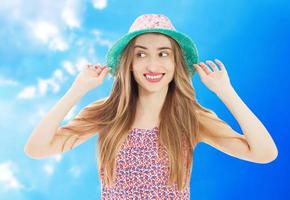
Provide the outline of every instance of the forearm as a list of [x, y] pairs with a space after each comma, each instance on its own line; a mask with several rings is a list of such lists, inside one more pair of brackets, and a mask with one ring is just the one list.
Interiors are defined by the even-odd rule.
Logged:
[[80, 90], [76, 88], [70, 88], [65, 94], [52, 108], [41, 120], [38, 125], [34, 128], [30, 137], [25, 147], [26, 151], [27, 150], [34, 148], [46, 146], [50, 144], [54, 137], [58, 128], [59, 128], [63, 120], [67, 114], [71, 109], [81, 98], [85, 93]]
[[262, 123], [254, 114], [242, 100], [238, 95], [234, 89], [230, 87], [217, 94], [217, 95], [226, 106], [233, 115], [239, 124], [248, 143], [250, 147], [250, 151], [256, 155], [259, 155], [265, 157], [276, 157], [278, 151], [274, 142], [272, 138], [267, 130]]

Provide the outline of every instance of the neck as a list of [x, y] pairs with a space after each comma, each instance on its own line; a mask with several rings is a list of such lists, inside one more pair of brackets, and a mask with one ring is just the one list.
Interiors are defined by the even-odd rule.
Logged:
[[145, 93], [144, 91], [139, 93], [139, 96], [137, 102], [136, 114], [136, 118], [140, 119], [141, 121], [145, 121], [153, 123], [157, 125], [159, 125], [159, 115], [165, 100], [168, 88], [166, 88], [162, 90], [157, 92]]

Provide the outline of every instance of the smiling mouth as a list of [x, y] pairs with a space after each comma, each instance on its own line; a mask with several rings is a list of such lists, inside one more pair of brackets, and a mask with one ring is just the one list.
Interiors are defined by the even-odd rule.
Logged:
[[162, 79], [165, 74], [165, 73], [160, 74], [162, 75], [152, 76], [143, 74], [143, 75], [147, 81], [152, 82], [150, 83], [154, 82], [158, 82]]

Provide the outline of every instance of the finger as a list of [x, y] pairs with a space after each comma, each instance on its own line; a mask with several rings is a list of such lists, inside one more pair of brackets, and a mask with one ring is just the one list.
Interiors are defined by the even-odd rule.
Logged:
[[224, 64], [219, 60], [217, 59], [215, 59], [215, 62], [220, 66], [221, 70], [227, 71], [226, 70]]
[[95, 64], [88, 64], [87, 67], [87, 69], [93, 71], [98, 71], [96, 72], [100, 71], [98, 69], [98, 66], [97, 68]]
[[204, 71], [207, 75], [211, 73], [212, 71], [210, 69], [205, 63], [201, 62], [199, 64]]
[[219, 70], [216, 64], [213, 62], [209, 60], [207, 60], [206, 63], [208, 63], [213, 69], [213, 71], [219, 71]]
[[97, 68], [101, 67], [101, 64], [95, 64], [94, 67]]
[[104, 67], [104, 68], [100, 74], [99, 75], [100, 78], [103, 79], [111, 69], [110, 67]]
[[88, 64], [83, 67], [86, 69], [91, 69], [92, 65], [93, 64]]
[[102, 64], [95, 64], [92, 69], [94, 69], [92, 70], [98, 74], [96, 75], [100, 75], [100, 74], [104, 68], [105, 66], [100, 65]]
[[93, 69], [99, 74], [102, 70], [103, 69], [101, 65], [102, 64], [98, 64], [94, 65]]
[[202, 66], [200, 66], [197, 64], [193, 64], [200, 77], [203, 78], [205, 75], [206, 77], [206, 74], [201, 67]]

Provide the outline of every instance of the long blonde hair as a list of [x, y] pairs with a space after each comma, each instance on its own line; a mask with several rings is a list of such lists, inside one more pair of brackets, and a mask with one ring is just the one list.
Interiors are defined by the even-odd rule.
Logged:
[[[180, 48], [176, 41], [168, 37], [173, 48], [175, 67], [174, 78], [169, 84], [166, 99], [160, 113], [159, 137], [159, 144], [165, 147], [169, 160], [169, 178], [168, 185], [172, 185], [176, 181], [178, 190], [181, 190], [189, 184], [192, 166], [193, 150], [197, 143], [197, 138], [200, 128], [206, 129], [208, 123], [216, 122], [225, 124], [225, 122], [218, 118], [214, 112], [201, 106], [196, 100], [196, 96], [188, 70]], [[70, 131], [70, 136], [77, 135], [77, 140], [79, 136], [91, 132], [99, 132], [98, 149], [98, 167], [104, 182], [110, 186], [114, 183], [116, 176], [115, 172], [116, 164], [116, 156], [126, 138], [134, 120], [138, 95], [138, 89], [137, 84], [130, 70], [133, 58], [133, 47], [136, 38], [133, 38], [123, 51], [113, 85], [111, 94], [106, 98], [94, 102], [83, 109], [69, 125], [62, 127]], [[61, 148], [64, 148], [65, 142]], [[199, 116], [206, 116], [202, 118]]]

